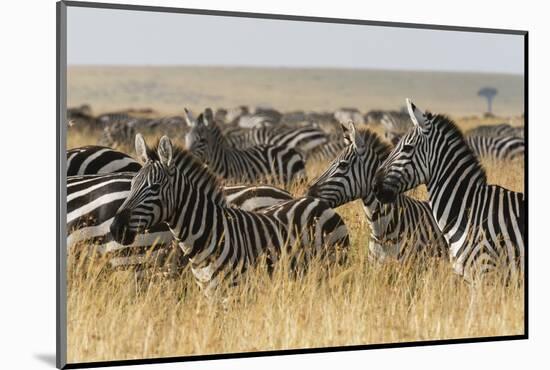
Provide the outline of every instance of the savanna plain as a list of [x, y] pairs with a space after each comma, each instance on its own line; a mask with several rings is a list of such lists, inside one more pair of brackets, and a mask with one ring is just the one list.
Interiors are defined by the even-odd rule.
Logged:
[[[336, 209], [348, 226], [351, 239], [349, 257], [345, 263], [328, 269], [316, 262], [299, 278], [290, 278], [283, 259], [271, 277], [262, 264], [249, 271], [239, 285], [229, 288], [223, 296], [208, 299], [201, 293], [189, 269], [167, 273], [163, 266], [158, 266], [158, 271], [139, 276], [132, 271], [110, 271], [106, 260], [98, 256], [69, 255], [67, 277], [68, 362], [82, 362], [306, 348], [524, 334], [524, 283], [506, 284], [497, 276], [481, 284], [471, 285], [455, 274], [447, 260], [430, 259], [421, 264], [376, 263], [368, 258], [369, 229], [359, 200]], [[106, 112], [115, 104], [120, 108], [145, 105], [140, 89], [147, 90], [147, 81], [168, 72], [160, 69], [128, 79], [137, 89], [120, 89], [112, 96], [100, 94], [101, 81], [113, 81], [110, 69], [69, 69], [69, 104], [88, 103]], [[483, 161], [490, 182], [517, 191], [524, 191], [524, 158], [508, 162]], [[181, 82], [189, 91], [224, 91], [223, 97], [213, 101], [196, 94], [191, 97], [191, 106], [200, 109], [238, 103], [227, 86], [206, 88], [194, 86], [192, 77], [189, 83]], [[482, 124], [500, 123], [503, 119], [472, 117], [467, 98], [465, 103], [448, 112], [463, 130]], [[100, 132], [69, 130], [67, 148], [97, 143]], [[263, 99], [274, 101], [273, 107], [283, 111], [297, 108], [299, 98], [285, 105], [287, 95], [281, 92], [279, 101], [274, 95], [278, 88], [271, 86]], [[163, 114], [182, 113], [184, 105], [167, 98], [156, 97], [164, 103], [153, 106]], [[302, 83], [312, 95], [303, 102], [304, 108], [320, 110], [327, 93], [319, 93], [318, 104], [309, 82]], [[307, 163], [308, 179], [314, 179], [325, 170], [328, 162]], [[415, 97], [402, 91], [385, 100], [388, 106], [402, 105], [405, 97]], [[301, 195], [307, 191], [307, 183], [290, 189], [294, 195]], [[426, 199], [425, 188], [411, 191], [411, 196]], [[369, 103], [368, 95], [361, 105], [354, 100], [352, 104], [364, 112]], [[437, 97], [432, 97], [423, 106], [437, 106]], [[314, 80], [313, 85], [338, 80], [330, 76], [326, 80]], [[243, 87], [244, 92], [262, 81], [258, 76], [254, 84]], [[147, 138], [160, 137], [159, 133], [145, 132]], [[133, 147], [119, 148], [133, 156]], [[261, 104], [245, 97], [240, 102]], [[507, 87], [508, 81], [490, 75]], [[373, 130], [382, 135], [381, 128], [374, 126]], [[329, 93], [340, 97], [337, 88]], [[151, 89], [161, 91], [163, 87], [154, 85]]]

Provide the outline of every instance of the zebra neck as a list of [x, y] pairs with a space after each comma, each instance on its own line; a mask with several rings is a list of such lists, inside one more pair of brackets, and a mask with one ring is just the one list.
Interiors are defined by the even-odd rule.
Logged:
[[207, 150], [209, 153], [208, 163], [213, 172], [222, 177], [227, 177], [229, 174], [228, 167], [234, 162], [228, 159], [234, 156], [234, 152], [238, 149], [233, 148], [228, 144], [227, 140], [219, 128], [214, 128], [211, 133], [212, 137], [212, 142]]
[[477, 159], [470, 150], [458, 147], [450, 149], [440, 163], [436, 163], [430, 171], [440, 174], [429, 181], [427, 185], [430, 207], [439, 229], [444, 234], [453, 254], [453, 249], [459, 248], [467, 234], [470, 210], [468, 206], [482, 187], [486, 186], [486, 176]]
[[223, 230], [221, 218], [222, 217], [225, 205], [216, 204], [208, 194], [204, 194], [194, 191], [188, 191], [178, 197], [176, 202], [177, 206], [173, 216], [169, 223], [170, 230], [175, 238], [180, 244], [185, 254], [191, 259], [198, 253], [202, 252], [205, 248], [211, 252], [215, 251], [216, 245], [215, 241], [222, 239]]

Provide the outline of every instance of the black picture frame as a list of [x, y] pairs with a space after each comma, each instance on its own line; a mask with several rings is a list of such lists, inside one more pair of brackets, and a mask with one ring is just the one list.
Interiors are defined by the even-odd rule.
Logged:
[[[529, 153], [529, 81], [528, 40], [529, 32], [525, 30], [499, 29], [442, 25], [393, 22], [277, 14], [224, 11], [214, 10], [90, 2], [68, 1], [58, 1], [56, 5], [57, 26], [56, 101], [57, 140], [56, 145], [56, 236], [57, 243], [56, 256], [56, 329], [56, 366], [61, 369], [82, 368], [195, 361], [302, 354], [408, 347], [521, 340], [529, 339], [529, 282], [529, 249], [525, 248], [525, 261], [524, 280], [525, 284], [524, 307], [524, 334], [485, 337], [436, 340], [328, 347], [247, 352], [151, 358], [74, 363], [67, 363], [66, 354], [67, 337], [66, 276], [67, 261], [66, 254], [66, 151], [67, 127], [66, 123], [67, 57], [67, 7], [74, 7], [189, 14], [309, 22], [391, 27], [438, 30], [519, 35], [524, 37], [524, 87], [525, 155], [524, 179], [525, 187], [525, 221], [527, 230], [529, 230], [528, 210], [529, 204], [528, 183]], [[529, 244], [529, 231], [525, 238], [525, 245]]]

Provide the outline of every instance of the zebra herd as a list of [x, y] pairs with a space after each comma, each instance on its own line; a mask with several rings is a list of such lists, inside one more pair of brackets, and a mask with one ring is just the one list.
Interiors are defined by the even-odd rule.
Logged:
[[[449, 260], [457, 273], [470, 281], [504, 265], [509, 276], [523, 272], [525, 219], [523, 194], [488, 184], [479, 155], [508, 160], [523, 154], [523, 132], [508, 125], [495, 125], [464, 135], [448, 117], [423, 112], [407, 99], [407, 112], [370, 112], [364, 117], [351, 107], [337, 112], [338, 128], [328, 132], [322, 124], [303, 123], [281, 124], [286, 115], [267, 109], [252, 113], [247, 109], [213, 111], [208, 108], [196, 117], [186, 110], [182, 119], [172, 119], [171, 125], [178, 125], [183, 134], [165, 135], [153, 145], [147, 144], [144, 136], [134, 130], [123, 130], [119, 140], [133, 139], [138, 160], [116, 149], [93, 145], [67, 150], [67, 247], [69, 252], [87, 246], [107, 257], [111, 267], [144, 269], [175, 254], [174, 268], [179, 272], [188, 265], [198, 284], [210, 295], [222, 281], [237, 282], [249, 268], [264, 260], [270, 273], [283, 255], [287, 255], [293, 271], [300, 272], [315, 258], [329, 265], [345, 263], [350, 246], [350, 234], [344, 221], [334, 208], [361, 198], [370, 233], [368, 240], [369, 257], [377, 261], [394, 259], [402, 263], [425, 263], [423, 257], [437, 257]], [[307, 184], [306, 161], [332, 160], [322, 175]], [[430, 197], [428, 201], [417, 200], [403, 193], [425, 183]], [[355, 122], [371, 125], [378, 120], [386, 133], [385, 140], [371, 129], [357, 129]], [[297, 196], [274, 185], [282, 185], [288, 188], [295, 184], [307, 185], [305, 195]], [[222, 122], [234, 122], [229, 130]], [[297, 111], [292, 117], [304, 118]]]

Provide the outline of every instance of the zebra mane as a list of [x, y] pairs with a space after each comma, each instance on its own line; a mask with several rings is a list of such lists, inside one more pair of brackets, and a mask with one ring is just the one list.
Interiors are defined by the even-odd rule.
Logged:
[[[219, 204], [225, 204], [225, 196], [223, 190], [223, 184], [219, 177], [211, 171], [207, 165], [190, 152], [179, 145], [173, 143], [173, 163], [182, 170], [184, 168], [188, 177], [192, 177], [193, 183], [195, 184], [200, 180], [206, 180], [203, 182], [201, 181], [201, 185], [207, 190], [211, 190], [215, 193]], [[160, 140], [157, 140], [152, 147], [147, 146], [146, 150], [149, 159], [155, 161], [160, 160], [157, 150]]]
[[359, 132], [364, 142], [365, 147], [369, 147], [372, 148], [380, 160], [384, 160], [388, 156], [392, 150], [392, 146], [383, 141], [378, 134], [373, 131], [369, 129], [363, 129], [359, 131]]
[[476, 169], [482, 176], [484, 181], [487, 181], [487, 177], [486, 172], [479, 160], [477, 156], [473, 153], [471, 149], [467, 144], [465, 137], [463, 133], [452, 119], [447, 116], [442, 114], [438, 114], [434, 115], [430, 112], [426, 112], [426, 117], [431, 120], [433, 125], [441, 129], [445, 132], [451, 134], [460, 140], [465, 149], [471, 156], [475, 164]]

